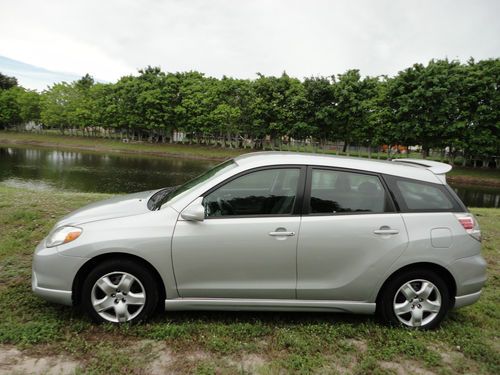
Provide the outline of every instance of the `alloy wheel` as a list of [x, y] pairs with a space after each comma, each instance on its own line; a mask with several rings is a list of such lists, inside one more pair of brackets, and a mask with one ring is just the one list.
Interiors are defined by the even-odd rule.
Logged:
[[116, 323], [119, 322], [126, 322], [134, 319], [143, 309], [146, 303], [146, 292], [144, 287], [138, 278], [129, 273], [116, 271], [109, 273], [99, 278], [94, 284], [91, 293], [91, 303], [97, 314], [107, 321]]
[[411, 327], [418, 327], [426, 325], [433, 321], [438, 315], [441, 309], [442, 303], [442, 297], [438, 288], [430, 281], [422, 279], [415, 279], [405, 283], [399, 288], [394, 297], [393, 304], [393, 310], [398, 320], [405, 325]]

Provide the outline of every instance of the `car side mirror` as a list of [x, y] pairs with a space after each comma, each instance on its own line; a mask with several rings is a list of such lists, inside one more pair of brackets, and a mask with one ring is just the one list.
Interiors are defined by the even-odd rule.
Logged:
[[194, 201], [189, 205], [181, 212], [181, 216], [184, 220], [191, 221], [203, 221], [205, 218], [205, 209], [203, 205], [202, 206], [203, 197], [200, 197]]

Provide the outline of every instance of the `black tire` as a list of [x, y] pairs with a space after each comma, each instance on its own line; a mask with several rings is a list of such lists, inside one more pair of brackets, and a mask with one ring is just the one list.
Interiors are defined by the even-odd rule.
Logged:
[[[107, 260], [97, 265], [88, 275], [83, 283], [81, 291], [81, 308], [90, 316], [92, 320], [99, 323], [106, 322], [116, 323], [123, 322], [135, 323], [145, 321], [154, 314], [157, 306], [159, 297], [158, 286], [151, 272], [145, 267], [137, 263], [127, 259], [115, 259], [111, 260]], [[106, 300], [106, 306], [111, 303], [115, 304], [100, 313], [98, 313], [94, 307], [92, 297], [96, 300]], [[105, 276], [107, 276], [107, 280], [112, 281], [112, 284], [106, 284], [111, 290], [107, 293], [99, 287], [95, 286], [97, 281]], [[120, 286], [120, 280], [124, 280], [122, 285], [124, 290], [111, 289], [111, 285], [116, 286]], [[124, 275], [130, 280], [129, 284], [129, 290], [126, 290]], [[116, 313], [119, 305], [121, 305], [121, 314]], [[112, 320], [114, 314], [117, 321]], [[143, 299], [145, 301], [140, 304]], [[135, 298], [134, 302], [131, 301]]]
[[[450, 308], [451, 302], [449, 289], [443, 278], [431, 270], [421, 269], [416, 269], [401, 273], [388, 281], [384, 287], [377, 302], [377, 313], [384, 323], [395, 326], [402, 326], [412, 329], [433, 329], [439, 326]], [[416, 294], [413, 299], [407, 299], [405, 292], [399, 289], [406, 284], [413, 281], [410, 285], [416, 290], [423, 287], [423, 280], [433, 284], [434, 289], [427, 300], [420, 299]], [[431, 306], [434, 310], [439, 301], [440, 306], [438, 311], [426, 311], [427, 306]], [[396, 303], [402, 307], [399, 311], [399, 318], [395, 311]], [[420, 325], [418, 323], [418, 318], [415, 319], [414, 312], [418, 315], [422, 313]], [[412, 292], [411, 289], [404, 289], [408, 294]], [[407, 313], [403, 313], [407, 309], [411, 310]]]

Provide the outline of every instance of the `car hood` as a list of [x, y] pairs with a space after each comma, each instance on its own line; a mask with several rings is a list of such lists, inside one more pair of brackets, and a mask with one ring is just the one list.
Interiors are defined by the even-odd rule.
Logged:
[[92, 203], [74, 211], [60, 219], [55, 227], [59, 227], [65, 225], [76, 225], [94, 221], [137, 215], [148, 212], [147, 203], [149, 199], [157, 190], [150, 190], [152, 191], [147, 191], [124, 195], [117, 196], [109, 199]]

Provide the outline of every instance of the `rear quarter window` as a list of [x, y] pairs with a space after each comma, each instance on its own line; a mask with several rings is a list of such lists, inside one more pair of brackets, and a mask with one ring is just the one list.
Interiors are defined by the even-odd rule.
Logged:
[[395, 176], [388, 177], [390, 187], [397, 199], [397, 203], [402, 211], [416, 212], [437, 211], [452, 211], [450, 212], [464, 211], [459, 203], [449, 192], [445, 185], [430, 183], [422, 181], [393, 177]]

